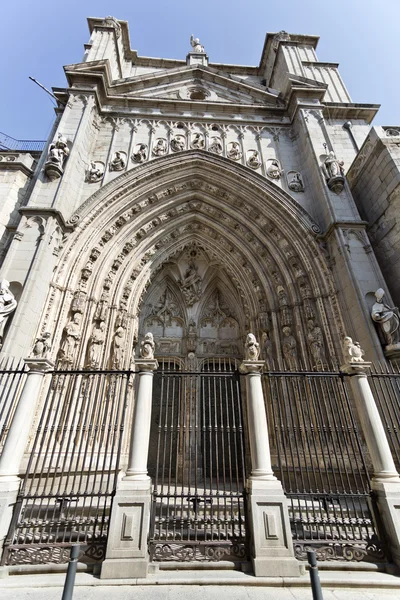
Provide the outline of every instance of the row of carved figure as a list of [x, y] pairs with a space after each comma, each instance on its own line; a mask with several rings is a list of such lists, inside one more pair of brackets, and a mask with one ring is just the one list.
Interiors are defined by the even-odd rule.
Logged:
[[[70, 151], [66, 138], [59, 133], [57, 140], [50, 145], [47, 161], [44, 168], [46, 173], [50, 180], [58, 179], [63, 173], [64, 162]], [[329, 188], [337, 193], [341, 192], [344, 186], [343, 167], [343, 162], [337, 159], [333, 151], [322, 157], [323, 161], [322, 167]], [[92, 161], [87, 171], [87, 181], [93, 183], [101, 181], [104, 175], [105, 169], [104, 163], [100, 161]], [[277, 159], [267, 159], [266, 164], [266, 175], [271, 179], [276, 181], [280, 179], [284, 172]], [[301, 174], [296, 171], [288, 171], [288, 188], [294, 192], [304, 192], [304, 184]], [[110, 171], [123, 171], [127, 165], [127, 154], [123, 151], [116, 151], [109, 165]], [[144, 163], [149, 157], [149, 146], [144, 143], [137, 144], [131, 157], [132, 161], [136, 163]], [[262, 161], [258, 150], [251, 149], [246, 151], [246, 165], [254, 170], [261, 167]], [[165, 156], [168, 151], [168, 141], [164, 138], [159, 138], [154, 141], [151, 153], [153, 157]], [[241, 160], [243, 153], [239, 142], [233, 141], [227, 144], [227, 157], [234, 161]], [[177, 152], [186, 150], [186, 137], [178, 133], [171, 139], [170, 144], [171, 151]], [[218, 155], [223, 154], [223, 145], [222, 138], [218, 136], [212, 136], [207, 150]], [[206, 149], [204, 134], [195, 133], [190, 145], [192, 149]]]

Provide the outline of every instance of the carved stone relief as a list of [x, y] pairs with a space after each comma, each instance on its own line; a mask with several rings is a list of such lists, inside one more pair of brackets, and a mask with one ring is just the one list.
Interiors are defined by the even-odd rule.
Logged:
[[127, 161], [127, 156], [126, 152], [120, 151], [116, 151], [114, 154], [112, 159], [110, 163], [110, 171], [121, 171], [126, 167]]
[[182, 151], [186, 149], [186, 141], [184, 136], [179, 134], [174, 136], [171, 140], [170, 145], [171, 145], [171, 149], [173, 152], [177, 152]]
[[165, 138], [159, 138], [155, 140], [152, 151], [153, 156], [162, 156], [166, 154], [168, 149], [167, 142]]
[[288, 186], [290, 190], [297, 193], [302, 192], [304, 192], [304, 186], [301, 174], [299, 172], [293, 171], [289, 171], [287, 174], [287, 178]]
[[204, 135], [200, 133], [195, 133], [193, 136], [191, 144], [191, 148], [194, 149], [204, 149], [205, 145]]
[[136, 145], [133, 153], [131, 158], [133, 162], [140, 163], [145, 162], [148, 156], [148, 148], [147, 144], [146, 144], [141, 143]]
[[86, 176], [86, 181], [90, 183], [96, 183], [102, 180], [104, 173], [105, 166], [103, 162], [99, 161], [92, 161], [87, 171]]
[[227, 155], [231, 160], [237, 161], [241, 159], [242, 157], [242, 151], [239, 143], [234, 141], [228, 144]]
[[266, 173], [269, 178], [275, 180], [279, 180], [283, 174], [283, 170], [281, 168], [279, 161], [276, 159], [268, 159], [266, 162]]
[[252, 149], [247, 151], [247, 155], [246, 162], [247, 166], [253, 169], [258, 169], [261, 165], [261, 161], [259, 156], [259, 152], [256, 150]]
[[222, 154], [223, 150], [222, 139], [218, 136], [212, 136], [210, 140], [210, 143], [208, 148], [209, 152], [211, 152], [217, 154]]

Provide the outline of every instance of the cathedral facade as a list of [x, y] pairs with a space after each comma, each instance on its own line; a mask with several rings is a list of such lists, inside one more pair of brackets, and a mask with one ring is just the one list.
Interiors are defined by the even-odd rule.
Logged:
[[[107, 493], [113, 500], [102, 576], [146, 576], [148, 562], [147, 537], [153, 560], [182, 559], [182, 547], [176, 552], [168, 542], [187, 542], [185, 560], [196, 558], [194, 548], [205, 540], [204, 528], [216, 526], [203, 557], [217, 557], [213, 544], [221, 540], [221, 505], [213, 517], [213, 496], [229, 470], [231, 484], [223, 492], [237, 503], [230, 514], [235, 550], [219, 551], [237, 561], [249, 551], [256, 574], [297, 574], [290, 536], [297, 509], [288, 510], [282, 489], [264, 456], [287, 469], [286, 493], [296, 470], [294, 459], [281, 460], [285, 440], [265, 432], [257, 443], [257, 422], [268, 427], [275, 414], [247, 408], [242, 415], [234, 377], [220, 386], [222, 373], [236, 373], [241, 362], [248, 402], [269, 394], [252, 379], [265, 373], [336, 373], [343, 362], [343, 340], [348, 335], [357, 340], [347, 361], [397, 361], [399, 354], [399, 317], [389, 295], [398, 293], [398, 282], [379, 247], [379, 221], [371, 233], [367, 226], [381, 217], [367, 178], [379, 179], [373, 162], [365, 169], [375, 137], [395, 146], [398, 129], [369, 129], [378, 106], [352, 102], [335, 64], [317, 60], [318, 37], [285, 33], [267, 34], [258, 67], [213, 63], [198, 38], [191, 38], [181, 60], [143, 57], [131, 49], [128, 24], [111, 17], [89, 20], [90, 37], [81, 63], [65, 66], [68, 87], [53, 89], [58, 104], [54, 128], [42, 152], [0, 150], [2, 289], [2, 360], [26, 360], [39, 375], [35, 390], [37, 398], [16, 474], [25, 473], [25, 494], [19, 497], [26, 512], [30, 511], [28, 487], [45, 468], [64, 471], [52, 493], [60, 522], [71, 509], [71, 493], [61, 489], [72, 473], [85, 473], [86, 481], [98, 484], [99, 459], [111, 478], [121, 470], [129, 475], [121, 488], [111, 482]], [[8, 528], [19, 483], [2, 492], [9, 510], [3, 520], [5, 545], [14, 548], [14, 562], [28, 535]], [[89, 442], [81, 432], [95, 422], [100, 430], [111, 423], [126, 430]], [[87, 398], [115, 398], [133, 398], [118, 409], [83, 408]], [[300, 433], [296, 443], [303, 444], [301, 463], [308, 473], [314, 460], [320, 463], [326, 450], [310, 451]], [[38, 434], [41, 416], [48, 424], [57, 412], [55, 444]], [[87, 448], [81, 465], [60, 432], [72, 426], [75, 448]], [[297, 405], [305, 390], [281, 382], [280, 393]], [[142, 434], [150, 440], [148, 476], [137, 444]], [[199, 520], [201, 495], [203, 533], [191, 539], [185, 523]], [[32, 533], [31, 542], [43, 547], [57, 536]], [[144, 415], [140, 393], [152, 397], [153, 417]], [[243, 416], [243, 447], [230, 436]], [[296, 411], [305, 428], [312, 436], [314, 419]], [[247, 534], [240, 531], [241, 511], [250, 513]], [[169, 380], [154, 380], [153, 391], [146, 386], [158, 368]], [[312, 414], [330, 391], [319, 389]], [[103, 377], [100, 383], [88, 383], [84, 377], [97, 372]], [[279, 512], [261, 511], [266, 496]], [[45, 522], [42, 507], [27, 519]], [[61, 547], [84, 539], [65, 535]], [[120, 463], [103, 458], [114, 447]], [[260, 521], [265, 525], [265, 541], [257, 538]], [[253, 482], [245, 483], [249, 456]], [[365, 471], [377, 472], [373, 456]], [[113, 373], [123, 373], [126, 379], [109, 380]], [[235, 460], [222, 449], [235, 447]], [[87, 505], [80, 519], [92, 519]], [[185, 414], [177, 399], [190, 403]], [[76, 409], [84, 421], [72, 421]], [[355, 464], [349, 453], [343, 464]], [[392, 462], [387, 472], [397, 478]], [[175, 485], [173, 494], [162, 489]], [[35, 489], [47, 489], [42, 480]], [[305, 466], [307, 450], [312, 463]], [[39, 457], [35, 471], [32, 456]], [[330, 472], [343, 473], [337, 465]]]

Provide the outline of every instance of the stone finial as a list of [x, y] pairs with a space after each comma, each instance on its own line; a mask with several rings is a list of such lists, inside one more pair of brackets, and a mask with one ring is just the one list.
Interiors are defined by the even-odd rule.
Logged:
[[359, 342], [353, 342], [351, 337], [346, 336], [343, 341], [343, 350], [345, 365], [350, 366], [356, 364], [365, 364], [363, 357], [365, 353], [363, 349], [360, 346]]
[[155, 345], [153, 335], [151, 332], [149, 332], [145, 334], [144, 339], [141, 343], [140, 352], [140, 356], [142, 359], [146, 359], [153, 360], [154, 358]]
[[247, 336], [245, 344], [245, 361], [259, 361], [260, 349], [259, 344], [255, 338], [254, 334], [250, 333]]

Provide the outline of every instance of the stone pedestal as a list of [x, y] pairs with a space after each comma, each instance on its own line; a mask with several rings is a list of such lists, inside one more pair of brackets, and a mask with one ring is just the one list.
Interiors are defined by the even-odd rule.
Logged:
[[255, 576], [274, 577], [296, 577], [300, 575], [300, 568], [299, 563], [294, 557], [294, 553], [286, 498], [281, 484], [273, 474], [271, 463], [267, 422], [261, 377], [264, 361], [253, 361], [247, 360], [242, 363], [240, 370], [246, 377], [248, 427], [251, 457], [251, 475], [247, 482], [249, 517], [251, 536], [251, 557]]
[[103, 563], [100, 577], [104, 579], [119, 578], [143, 578], [147, 576], [148, 562], [148, 553], [147, 542], [150, 520], [151, 494], [151, 479], [140, 481], [127, 477], [119, 482], [117, 492], [113, 502], [107, 547], [106, 559]]
[[300, 573], [300, 564], [294, 557], [293, 544], [288, 513], [287, 501], [281, 484], [278, 480], [270, 481], [250, 478], [247, 483], [248, 501], [250, 516], [250, 525], [252, 533], [252, 545], [251, 549], [253, 569], [255, 576], [266, 577], [298, 577]]

